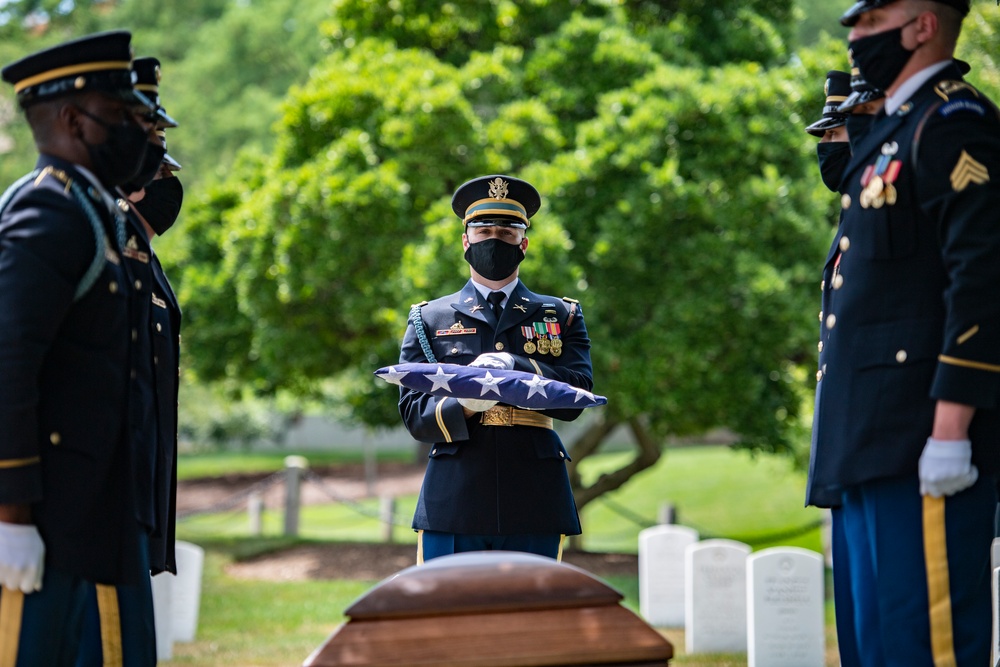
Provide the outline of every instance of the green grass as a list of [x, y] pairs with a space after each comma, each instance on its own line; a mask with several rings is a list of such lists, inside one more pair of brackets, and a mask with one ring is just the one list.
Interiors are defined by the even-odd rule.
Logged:
[[[702, 538], [722, 537], [745, 542], [756, 550], [776, 545], [795, 546], [821, 551], [820, 532], [814, 528], [796, 537], [775, 541], [769, 537], [817, 523], [821, 515], [818, 509], [803, 507], [805, 478], [803, 473], [793, 470], [788, 460], [774, 457], [751, 458], [748, 453], [723, 447], [699, 447], [669, 450], [655, 466], [636, 476], [623, 488], [591, 503], [582, 510], [584, 548], [593, 551], [636, 552], [638, 531], [655, 520], [662, 503], [674, 504], [677, 512], [677, 522], [697, 529]], [[620, 466], [628, 457], [627, 452], [600, 456], [582, 471], [587, 484], [605, 470]], [[624, 515], [615, 508], [625, 508]]]
[[[232, 451], [201, 454], [192, 453], [182, 454], [178, 456], [178, 479], [184, 480], [235, 474], [273, 472], [283, 469], [286, 456], [303, 455], [309, 462], [310, 466], [316, 468], [340, 464], [355, 464], [364, 462], [364, 454], [360, 451], [296, 451], [291, 450], [275, 452], [248, 452]], [[378, 461], [383, 463], [389, 461], [412, 462], [414, 457], [411, 451], [400, 451], [378, 452]]]
[[[225, 574], [224, 564], [294, 543], [281, 537], [283, 516], [279, 510], [267, 510], [263, 519], [264, 538], [249, 538], [245, 511], [189, 518], [179, 523], [178, 538], [195, 542], [208, 549], [198, 639], [192, 644], [175, 644], [174, 664], [202, 666], [234, 664], [256, 667], [300, 664], [344, 619], [342, 611], [374, 585], [374, 581], [269, 582], [236, 580]], [[655, 518], [662, 502], [676, 505], [679, 522], [697, 528], [703, 537], [739, 538], [757, 549], [775, 546], [767, 535], [810, 524], [819, 518], [818, 510], [802, 507], [804, 475], [791, 469], [787, 461], [769, 457], [757, 458], [719, 446], [669, 450], [655, 467], [634, 478], [626, 487], [608, 496], [612, 503], [596, 501], [582, 511], [584, 529], [583, 548], [592, 551], [636, 552], [638, 532]], [[302, 539], [314, 541], [380, 541], [384, 530], [377, 519], [378, 501], [373, 499], [350, 505], [336, 504], [304, 507], [300, 521]], [[186, 456], [183, 466], [187, 471], [211, 469], [227, 472], [259, 465], [258, 472], [279, 469], [284, 454], [248, 457], [213, 455], [204, 464]], [[746, 656], [683, 656], [683, 631], [666, 631], [678, 656], [670, 663], [690, 667], [746, 666]], [[583, 473], [588, 480], [619, 465], [629, 457], [626, 452], [598, 456], [585, 462]], [[625, 595], [624, 605], [638, 612], [638, 582], [636, 577], [610, 577], [606, 581]], [[819, 529], [813, 528], [802, 535], [779, 543], [819, 550]], [[414, 510], [415, 496], [397, 498], [397, 518], [406, 523]], [[405, 525], [393, 529], [394, 541], [415, 543], [415, 534]], [[334, 463], [341, 455], [325, 458], [309, 453], [310, 464], [317, 468], [322, 460]], [[828, 650], [828, 664], [837, 665], [835, 651]], [[828, 628], [832, 626], [832, 605], [827, 604]], [[833, 646], [834, 638], [830, 629], [827, 644]]]

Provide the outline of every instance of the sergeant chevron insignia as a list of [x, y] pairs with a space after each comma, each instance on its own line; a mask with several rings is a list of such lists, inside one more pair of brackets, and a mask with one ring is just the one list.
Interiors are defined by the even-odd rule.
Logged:
[[963, 191], [972, 183], [980, 185], [990, 182], [990, 176], [987, 167], [977, 161], [965, 151], [963, 150], [957, 163], [950, 177], [954, 191], [959, 192]]

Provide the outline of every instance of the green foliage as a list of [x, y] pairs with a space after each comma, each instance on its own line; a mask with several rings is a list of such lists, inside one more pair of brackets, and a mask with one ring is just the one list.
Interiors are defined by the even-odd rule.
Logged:
[[967, 78], [984, 92], [996, 103], [1000, 103], [1000, 56], [997, 52], [996, 46], [1000, 37], [1000, 11], [988, 3], [973, 3], [972, 9], [965, 21], [956, 56], [968, 61], [973, 67]]
[[329, 36], [349, 48], [355, 43], [371, 35], [381, 35], [403, 49], [414, 47], [430, 49], [438, 59], [456, 65], [463, 63], [475, 52], [488, 51], [499, 43], [528, 48], [537, 36], [551, 33], [570, 16], [576, 6], [586, 2], [550, 2], [546, 0], [489, 0], [478, 2], [442, 2], [434, 0], [334, 0], [335, 19], [329, 27]]
[[570, 137], [573, 125], [593, 116], [598, 96], [643, 76], [661, 62], [650, 46], [633, 35], [626, 25], [612, 23], [606, 19], [585, 18], [578, 15], [565, 22], [553, 36], [539, 37], [537, 47], [525, 64], [525, 94], [534, 94], [563, 122], [563, 132]]
[[[198, 196], [219, 177], [227, 178], [238, 150], [252, 146], [268, 151], [272, 144], [271, 125], [280, 117], [280, 104], [290, 86], [305, 81], [311, 66], [322, 56], [324, 41], [317, 28], [328, 15], [330, 0], [269, 0], [265, 2], [218, 0], [160, 0], [155, 5], [137, 0], [65, 3], [54, 0], [19, 0], [6, 3], [4, 9], [20, 16], [33, 7], [58, 5], [69, 10], [65, 15], [50, 12], [50, 22], [27, 32], [17, 19], [0, 25], [0, 61], [4, 64], [55, 43], [101, 30], [128, 28], [133, 34], [132, 43], [137, 56], [154, 55], [162, 62], [161, 99], [171, 115], [179, 120], [181, 127], [168, 133], [171, 154], [185, 166], [181, 174], [190, 195]], [[0, 153], [10, 146], [0, 165], [0, 178], [7, 183], [29, 170], [34, 162], [34, 147], [22, 119], [13, 113], [13, 94], [5, 84], [0, 95]], [[181, 236], [188, 208], [172, 235]]]
[[798, 41], [805, 46], [813, 46], [826, 35], [839, 40], [844, 46], [844, 50], [846, 55], [846, 39], [849, 29], [840, 25], [839, 18], [851, 5], [850, 3], [829, 2], [828, 0], [797, 0], [796, 4], [800, 15], [797, 30]]
[[255, 443], [270, 440], [280, 445], [283, 433], [279, 416], [274, 409], [273, 402], [259, 399], [252, 396], [228, 395], [218, 388], [188, 383], [182, 386], [180, 400], [187, 408], [179, 413], [179, 440], [182, 448], [187, 451], [206, 451], [224, 449], [234, 446], [246, 448]]
[[[322, 388], [350, 404], [354, 417], [367, 424], [397, 424], [394, 392], [373, 385], [366, 373], [395, 360], [408, 304], [459, 288], [465, 273], [457, 225], [448, 203], [455, 186], [472, 176], [497, 170], [515, 174], [534, 182], [545, 195], [522, 272], [535, 290], [580, 297], [593, 339], [596, 385], [609, 396], [616, 419], [643, 415], [661, 437], [727, 425], [757, 449], [785, 450], [798, 438], [812, 349], [815, 268], [826, 244], [826, 228], [817, 219], [817, 182], [811, 145], [802, 132], [804, 114], [820, 110], [824, 69], [818, 58], [778, 68], [791, 9], [786, 3], [759, 3], [725, 11], [700, 3], [583, 3], [551, 25], [540, 17], [541, 2], [447, 5], [436, 14], [420, 1], [380, 3], [345, 0], [336, 4], [330, 25], [331, 52], [287, 98], [271, 157], [256, 159], [200, 205], [188, 235], [210, 255], [185, 258], [184, 281], [189, 310], [230, 322], [239, 355], [192, 349], [198, 371], [208, 377], [253, 378], [260, 390], [314, 391], [332, 375], [341, 379]], [[718, 32], [685, 57], [741, 61], [724, 67], [681, 67], [668, 64], [655, 46], [664, 29], [675, 32], [681, 45], [694, 24]], [[530, 14], [542, 22], [515, 21], [517, 34], [491, 27], [505, 10]], [[188, 274], [203, 279], [197, 290], [188, 290]]]
[[802, 133], [789, 100], [802, 95], [795, 82], [803, 75], [797, 68], [767, 72], [751, 65], [716, 70], [707, 80], [667, 67], [640, 81], [628, 92], [610, 94], [601, 99], [602, 115], [581, 127], [575, 152], [557, 157], [542, 190], [554, 192], [550, 213], [563, 219], [576, 249], [570, 261], [579, 262], [584, 284], [594, 292], [583, 299], [592, 339], [614, 341], [614, 345], [596, 345], [593, 352], [601, 389], [609, 396], [609, 409], [621, 419], [645, 414], [659, 433], [696, 433], [708, 424], [729, 425], [753, 445], [768, 448], [786, 446], [800, 419], [799, 407], [804, 391], [795, 364], [805, 360], [813, 331], [801, 315], [812, 308], [815, 257], [821, 256], [824, 241], [812, 213], [811, 163], [801, 158]]

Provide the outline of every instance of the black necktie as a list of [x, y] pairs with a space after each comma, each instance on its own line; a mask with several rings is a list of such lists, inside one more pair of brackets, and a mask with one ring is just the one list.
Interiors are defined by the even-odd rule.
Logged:
[[495, 291], [490, 293], [487, 300], [488, 300], [498, 322], [503, 311], [501, 304], [506, 295], [501, 291]]

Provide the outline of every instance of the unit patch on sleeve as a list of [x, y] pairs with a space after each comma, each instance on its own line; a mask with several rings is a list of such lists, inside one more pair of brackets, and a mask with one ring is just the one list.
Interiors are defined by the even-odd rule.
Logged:
[[944, 117], [948, 117], [955, 113], [960, 112], [967, 111], [975, 113], [980, 116], [986, 116], [986, 107], [981, 103], [975, 100], [959, 99], [943, 104], [939, 109], [938, 114]]

